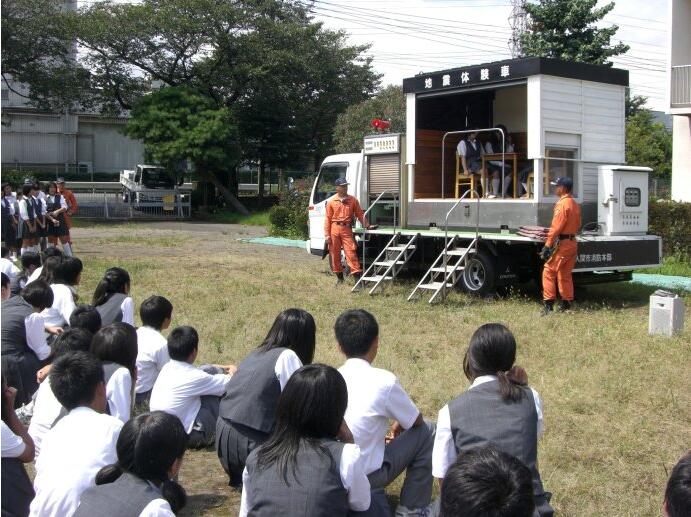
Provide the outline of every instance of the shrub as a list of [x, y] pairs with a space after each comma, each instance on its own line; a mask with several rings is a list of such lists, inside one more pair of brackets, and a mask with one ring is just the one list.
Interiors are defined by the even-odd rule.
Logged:
[[663, 251], [665, 255], [674, 255], [682, 261], [691, 261], [691, 203], [686, 203], [663, 200], [651, 201], [649, 208], [649, 232], [662, 237], [663, 241]]
[[279, 236], [298, 239], [308, 239], [308, 215], [309, 189], [295, 188], [294, 189], [280, 192], [278, 204], [271, 208], [270, 217], [271, 226], [270, 231], [271, 235]]
[[275, 228], [280, 229], [287, 229], [290, 225], [290, 221], [291, 215], [290, 211], [287, 207], [280, 205], [276, 205], [271, 208], [269, 214], [269, 218], [270, 222]]

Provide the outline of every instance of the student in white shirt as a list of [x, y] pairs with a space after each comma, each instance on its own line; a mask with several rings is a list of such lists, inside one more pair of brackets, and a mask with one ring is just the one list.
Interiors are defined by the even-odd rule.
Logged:
[[28, 251], [39, 253], [40, 249], [38, 245], [37, 228], [38, 215], [36, 212], [36, 207], [32, 196], [33, 190], [33, 186], [29, 184], [24, 184], [22, 188], [22, 194], [18, 201], [18, 239], [21, 240], [21, 253]]
[[490, 323], [478, 328], [472, 336], [463, 361], [463, 369], [466, 376], [472, 383], [470, 388], [439, 410], [433, 456], [433, 476], [442, 480], [458, 455], [470, 449], [489, 444], [517, 458], [530, 469], [533, 480], [535, 505], [540, 516], [553, 516], [553, 510], [549, 504], [550, 494], [544, 491], [537, 465], [537, 441], [543, 430], [542, 402], [536, 391], [527, 385], [527, 375], [524, 369], [514, 364], [516, 355], [516, 341], [511, 332], [502, 324]]
[[20, 273], [19, 269], [9, 258], [9, 251], [6, 246], [2, 246], [1, 249], [2, 256], [0, 259], [0, 272], [6, 274], [10, 280]]
[[[34, 442], [37, 458], [40, 454], [42, 442], [45, 436], [60, 419], [66, 415], [67, 411], [60, 403], [51, 389], [49, 376], [42, 380], [35, 397], [32, 416], [28, 431]], [[88, 330], [77, 328], [71, 328], [58, 336], [53, 344], [51, 358], [53, 362], [66, 353], [78, 351], [89, 352], [93, 335]], [[50, 364], [46, 369], [49, 373]]]
[[58, 327], [63, 327], [67, 326], [71, 315], [76, 306], [76, 286], [80, 284], [83, 267], [81, 260], [75, 257], [64, 257], [55, 270], [51, 286], [54, 296], [53, 305], [42, 313], [46, 325]]
[[15, 207], [16, 199], [12, 191], [12, 186], [8, 183], [2, 184], [2, 196], [0, 208], [2, 213], [1, 228], [2, 242], [8, 247], [13, 260], [16, 260], [17, 250], [17, 213]]
[[[339, 371], [344, 377], [348, 390], [348, 406], [345, 419], [365, 459], [365, 471], [368, 475], [372, 490], [372, 503], [368, 515], [387, 515], [389, 511], [384, 489], [406, 470], [406, 475], [396, 512], [397, 516], [427, 515], [431, 511], [432, 479], [431, 459], [434, 440], [434, 424], [424, 421], [420, 412], [402, 387], [393, 373], [372, 366], [379, 347], [379, 328], [374, 316], [363, 310], [347, 310], [336, 319], [335, 332], [340, 351], [348, 358]], [[393, 423], [388, 435], [390, 419]]]
[[[504, 168], [504, 187], [503, 192], [505, 197], [509, 191], [512, 179], [511, 166], [506, 160], [502, 164], [501, 160], [490, 160], [487, 167], [492, 176], [492, 193], [487, 197], [492, 198], [496, 198], [500, 196], [501, 175], [502, 165]], [[489, 154], [502, 153], [502, 139], [500, 131], [493, 131], [485, 145], [485, 154]], [[503, 153], [513, 153], [515, 149], [513, 143], [511, 136], [504, 125], [498, 123], [497, 127], [503, 131], [504, 139]]]
[[54, 247], [52, 248], [48, 248], [40, 255], [42, 258], [42, 265], [35, 269], [31, 275], [28, 278], [26, 282], [28, 284], [40, 278], [50, 284], [53, 278], [53, 274], [62, 260], [63, 255], [60, 249]]
[[119, 322], [127, 323], [134, 326], [134, 301], [129, 295], [131, 282], [130, 277], [127, 271], [118, 267], [112, 267], [105, 272], [104, 276], [97, 286], [94, 293], [92, 304], [100, 312], [103, 326], [109, 325], [110, 323]]
[[168, 363], [170, 359], [168, 352], [167, 339], [160, 333], [171, 325], [173, 306], [164, 296], [151, 296], [142, 302], [140, 306], [140, 318], [143, 325], [137, 329], [138, 345], [138, 351], [136, 363], [137, 367], [137, 377], [135, 389], [135, 404], [140, 405], [148, 404], [155, 381], [164, 365]]
[[184, 507], [186, 500], [185, 490], [176, 482], [186, 446], [188, 437], [178, 418], [161, 411], [138, 415], [124, 425], [117, 441], [117, 463], [102, 468], [96, 476], [96, 486], [88, 489], [83, 493], [75, 517], [91, 517], [95, 515], [108, 515], [110, 509], [117, 509], [118, 515], [127, 515], [133, 517], [173, 517]]
[[34, 492], [29, 478], [23, 465], [34, 460], [34, 444], [26, 429], [17, 416], [14, 410], [14, 402], [17, 390], [8, 386], [3, 375], [2, 380], [2, 402], [1, 441], [2, 447], [0, 472], [1, 476], [1, 508], [3, 516], [20, 516], [27, 515], [29, 511], [29, 506], [34, 496]]
[[14, 296], [18, 295], [23, 288], [28, 284], [28, 279], [41, 264], [41, 259], [39, 254], [32, 252], [26, 252], [21, 258], [22, 271], [15, 275], [15, 277], [11, 279], [10, 287], [11, 295]]
[[316, 324], [311, 314], [301, 309], [291, 308], [283, 311], [277, 316], [264, 341], [241, 362], [236, 373], [228, 384], [225, 395], [221, 400], [216, 430], [216, 447], [221, 464], [229, 477], [229, 485], [238, 487], [241, 483], [242, 475], [247, 457], [251, 451], [268, 439], [275, 426], [275, 414], [279, 396], [293, 373], [303, 365], [311, 364], [314, 356], [316, 339]]
[[91, 351], [103, 364], [108, 404], [107, 413], [118, 418], [124, 422], [128, 421], [131, 415], [133, 386], [136, 378], [137, 334], [133, 326], [126, 323], [119, 322], [102, 327], [94, 336], [91, 347]]
[[174, 415], [179, 418], [190, 438], [188, 444], [189, 448], [200, 448], [214, 443], [216, 421], [218, 416], [220, 397], [224, 394], [226, 386], [236, 369], [235, 365], [208, 365], [197, 368], [193, 364], [198, 354], [198, 334], [194, 328], [187, 326], [180, 326], [171, 331], [168, 338], [168, 350], [171, 360], [162, 368], [152, 390], [150, 405], [152, 411], [161, 410]]
[[321, 364], [303, 366], [291, 376], [279, 398], [276, 414], [276, 428], [270, 438], [250, 454], [243, 475], [243, 486], [240, 516], [263, 515], [346, 516], [350, 510], [357, 512], [367, 510], [370, 505], [370, 485], [364, 469], [364, 460], [357, 445], [336, 440], [346, 437], [351, 438], [343, 419], [348, 402], [347, 388], [341, 375], [332, 367]]
[[49, 378], [51, 387], [57, 399], [69, 411], [46, 435], [43, 441], [41, 454], [36, 463], [36, 476], [34, 480], [35, 498], [31, 504], [31, 515], [37, 517], [62, 517], [74, 514], [82, 492], [95, 484], [95, 476], [102, 467], [117, 461], [115, 445], [123, 423], [117, 418], [104, 414], [107, 403], [102, 364], [93, 355], [83, 352], [68, 352], [54, 362]]

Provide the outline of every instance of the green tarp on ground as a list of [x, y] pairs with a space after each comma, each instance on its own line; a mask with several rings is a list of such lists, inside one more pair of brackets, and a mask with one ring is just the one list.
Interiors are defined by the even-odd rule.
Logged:
[[670, 276], [658, 274], [642, 274], [634, 273], [632, 281], [636, 283], [668, 289], [683, 289], [691, 292], [691, 278], [679, 276]]
[[256, 244], [262, 244], [286, 247], [295, 247], [303, 249], [306, 249], [306, 243], [307, 241], [283, 238], [279, 237], [257, 237], [255, 238], [247, 238], [239, 239], [240, 241], [245, 242]]

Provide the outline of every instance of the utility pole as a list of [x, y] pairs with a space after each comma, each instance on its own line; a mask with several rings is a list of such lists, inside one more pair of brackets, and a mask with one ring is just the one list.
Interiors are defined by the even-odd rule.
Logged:
[[518, 58], [522, 56], [521, 35], [526, 31], [526, 13], [524, 8], [525, 0], [511, 0], [512, 11], [508, 19], [511, 30], [511, 36], [508, 43], [509, 49], [513, 58]]

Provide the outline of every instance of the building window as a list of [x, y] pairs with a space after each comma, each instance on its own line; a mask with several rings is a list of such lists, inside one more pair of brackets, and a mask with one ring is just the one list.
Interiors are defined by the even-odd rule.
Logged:
[[545, 153], [546, 158], [544, 163], [545, 185], [546, 190], [544, 195], [556, 196], [556, 187], [550, 184], [556, 177], [568, 177], [572, 179], [573, 183], [573, 195], [577, 197], [579, 164], [578, 161], [578, 149], [562, 147], [548, 146]]

